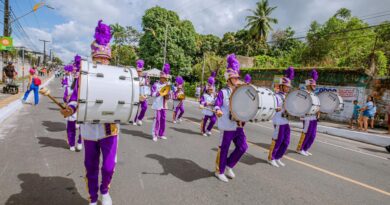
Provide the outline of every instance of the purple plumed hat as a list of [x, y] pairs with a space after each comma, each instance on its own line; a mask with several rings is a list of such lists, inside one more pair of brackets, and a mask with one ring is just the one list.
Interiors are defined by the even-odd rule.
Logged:
[[244, 80], [246, 84], [250, 84], [251, 82], [251, 78], [250, 74], [246, 74], [244, 78]]
[[137, 71], [143, 71], [144, 65], [144, 61], [141, 59], [140, 59], [136, 61], [137, 67]]
[[73, 65], [66, 65], [65, 67], [64, 65], [64, 70], [68, 72], [72, 72], [73, 70]]
[[215, 78], [211, 76], [208, 78], [206, 89], [213, 89], [214, 91], [215, 87]]
[[229, 54], [227, 58], [227, 69], [225, 73], [225, 79], [227, 80], [231, 78], [235, 77], [239, 78], [240, 67], [240, 63], [239, 62], [236, 58], [235, 54]]
[[163, 69], [160, 73], [160, 77], [167, 78], [169, 77], [170, 71], [170, 63], [169, 65], [168, 63], [164, 65]]
[[74, 64], [73, 64], [76, 70], [76, 72], [79, 72], [81, 67], [81, 56], [77, 55], [74, 57]]
[[318, 75], [318, 71], [317, 73], [316, 69], [313, 69], [310, 74], [310, 76], [311, 78], [305, 81], [305, 84], [308, 85], [316, 85], [316, 81], [317, 81], [319, 76]]
[[290, 87], [291, 87], [291, 82], [294, 78], [294, 68], [290, 66], [290, 67], [285, 70], [284, 73], [284, 78], [283, 76], [280, 80], [280, 84], [283, 85]]
[[182, 88], [183, 84], [184, 84], [184, 80], [181, 76], [177, 76], [175, 82], [176, 80], [176, 83], [178, 87], [178, 88]]
[[111, 28], [107, 25], [103, 23], [102, 24], [102, 20], [99, 20], [97, 27], [95, 28], [95, 32], [94, 37], [95, 39], [91, 46], [92, 53], [92, 57], [99, 58], [110, 59], [111, 57], [111, 49], [109, 43], [111, 39]]

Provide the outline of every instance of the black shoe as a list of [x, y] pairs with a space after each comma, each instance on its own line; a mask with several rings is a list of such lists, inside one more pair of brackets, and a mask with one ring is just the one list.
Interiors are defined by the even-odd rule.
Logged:
[[390, 153], [390, 145], [385, 147], [388, 152]]

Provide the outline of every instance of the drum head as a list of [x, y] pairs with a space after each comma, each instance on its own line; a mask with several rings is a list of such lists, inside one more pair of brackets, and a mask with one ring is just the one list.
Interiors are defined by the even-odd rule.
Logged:
[[298, 90], [291, 92], [286, 98], [285, 104], [285, 108], [288, 113], [293, 116], [299, 117], [304, 116], [309, 112], [312, 106], [312, 98], [310, 97], [310, 93], [307, 92], [302, 90]]
[[233, 118], [240, 121], [246, 122], [252, 119], [256, 116], [259, 105], [259, 98], [257, 89], [254, 86], [250, 85], [243, 85], [235, 89], [230, 98], [230, 110]]
[[319, 94], [318, 97], [320, 101], [320, 111], [324, 113], [332, 113], [337, 110], [340, 106], [340, 99], [338, 95], [336, 93], [332, 92], [323, 92]]

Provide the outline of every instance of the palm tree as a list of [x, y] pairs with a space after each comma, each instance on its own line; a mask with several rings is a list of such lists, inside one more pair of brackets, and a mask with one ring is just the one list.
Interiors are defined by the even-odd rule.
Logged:
[[117, 44], [122, 45], [124, 43], [123, 40], [123, 39], [125, 35], [125, 31], [124, 27], [120, 25], [118, 23], [110, 25], [113, 38], [114, 38], [114, 43]]
[[246, 28], [250, 28], [249, 29], [251, 36], [255, 38], [255, 40], [266, 40], [268, 36], [269, 31], [273, 30], [271, 26], [271, 24], [277, 24], [278, 20], [276, 18], [272, 18], [270, 17], [271, 13], [278, 7], [269, 7], [268, 0], [262, 0], [256, 3], [257, 7], [256, 10], [248, 10], [252, 12], [252, 16], [247, 16], [246, 19], [248, 22]]

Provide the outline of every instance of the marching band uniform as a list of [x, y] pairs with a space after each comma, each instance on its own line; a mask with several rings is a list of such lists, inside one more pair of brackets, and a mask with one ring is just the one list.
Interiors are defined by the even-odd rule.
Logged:
[[[227, 87], [220, 90], [217, 96], [214, 109], [218, 112], [223, 112], [222, 116], [218, 118], [218, 128], [221, 132], [220, 140], [220, 145], [218, 150], [216, 162], [216, 170], [215, 174], [218, 179], [225, 182], [228, 182], [226, 175], [231, 178], [236, 177], [232, 169], [237, 163], [246, 151], [248, 147], [245, 134], [243, 130], [240, 122], [233, 121], [230, 117], [229, 102], [230, 95], [233, 91], [232, 87]], [[228, 63], [227, 70], [225, 74], [226, 80], [231, 80], [231, 78], [239, 78], [239, 63], [236, 58], [234, 54], [230, 54], [227, 59]], [[228, 153], [231, 142], [235, 143], [235, 149], [228, 158]], [[225, 168], [227, 172], [225, 176]]]
[[[290, 129], [289, 122], [285, 113], [284, 103], [286, 96], [286, 92], [285, 94], [282, 89], [275, 95], [277, 102], [277, 108], [281, 110], [277, 111], [273, 118], [273, 123], [275, 130], [272, 138], [272, 142], [269, 150], [269, 154], [268, 158], [269, 162], [272, 166], [279, 167], [278, 165], [285, 166], [281, 159], [287, 150], [290, 142]], [[291, 82], [294, 77], [294, 69], [290, 66], [285, 72], [285, 77], [280, 79], [280, 85], [291, 87]]]
[[[81, 134], [84, 141], [85, 151], [85, 158], [84, 163], [86, 170], [86, 179], [89, 195], [90, 205], [97, 205], [99, 186], [99, 171], [100, 155], [102, 154], [101, 180], [100, 191], [102, 195], [102, 205], [112, 205], [112, 200], [109, 194], [109, 190], [117, 159], [117, 148], [119, 129], [119, 124], [111, 123], [101, 123], [99, 124], [85, 123], [80, 125]], [[111, 57], [111, 49], [109, 43], [111, 36], [110, 27], [102, 23], [102, 20], [100, 20], [95, 30], [95, 41], [91, 44], [93, 62], [94, 61], [104, 64], [108, 64]], [[79, 78], [77, 79], [75, 88], [74, 89], [69, 104], [69, 106], [75, 114], [77, 107]], [[79, 64], [77, 68], [81, 68]]]
[[[313, 155], [308, 151], [314, 142], [316, 136], [317, 128], [317, 114], [313, 114], [315, 115], [306, 115], [303, 119], [303, 129], [302, 131], [300, 140], [296, 151], [300, 154], [305, 155], [303, 156], [308, 156]], [[306, 86], [311, 88], [306, 91], [310, 92], [314, 92], [314, 90], [310, 87], [312, 86], [316, 86], [316, 82], [318, 78], [318, 74], [316, 70], [314, 68], [311, 73], [312, 78], [305, 81]]]
[[[146, 77], [141, 75], [139, 75], [140, 90], [140, 94], [146, 97], [144, 100], [145, 101], [140, 101], [139, 107], [141, 111], [138, 113], [137, 111], [137, 113], [134, 120], [134, 125], [142, 126], [142, 121], [144, 117], [148, 107], [147, 95], [149, 94], [145, 93], [144, 93], [147, 88], [144, 88], [148, 86]], [[138, 60], [137, 63], [137, 72], [142, 73], [144, 66], [144, 61], [142, 60]]]
[[[67, 141], [71, 151], [75, 151], [75, 144], [76, 132], [77, 128], [76, 127], [77, 113], [75, 112], [70, 116], [66, 118], [67, 122]], [[73, 87], [71, 86], [74, 86], [73, 81], [72, 84], [68, 85], [65, 86], [64, 96], [63, 97], [64, 103], [66, 103], [69, 107], [70, 98], [73, 92]], [[82, 144], [81, 135], [80, 132], [78, 138], [77, 143], [77, 147], [76, 147], [78, 151], [82, 150]], [[72, 72], [73, 70], [74, 69], [72, 65], [68, 65], [64, 67], [68, 72]], [[75, 61], [80, 58], [80, 56], [75, 56]], [[77, 73], [74, 74], [77, 75]]]
[[181, 76], [177, 76], [179, 77], [176, 77], [176, 86], [174, 91], [172, 92], [173, 106], [174, 113], [173, 114], [173, 123], [180, 122], [182, 121], [181, 118], [183, 116], [184, 112], [184, 104], [183, 100], [180, 100], [178, 99], [179, 95], [184, 95], [183, 85], [184, 81], [182, 77]]
[[65, 74], [62, 79], [61, 84], [64, 89], [66, 86], [70, 86], [72, 84], [73, 80], [73, 79], [70, 73], [73, 71], [68, 69], [71, 69], [68, 67], [67, 69], [66, 66], [64, 67], [65, 73]]
[[[167, 139], [164, 134], [165, 134], [166, 112], [167, 106], [167, 102], [169, 98], [169, 94], [166, 96], [160, 96], [160, 90], [164, 87], [170, 84], [167, 83], [169, 82], [162, 82], [161, 80], [153, 84], [151, 91], [152, 95], [154, 99], [152, 106], [152, 108], [155, 112], [155, 118], [153, 122], [152, 131], [153, 141], [157, 141], [159, 137], [160, 138], [163, 139]], [[170, 66], [169, 64], [165, 64], [163, 70], [160, 74], [160, 78], [164, 78], [167, 79], [169, 75], [170, 71]]]
[[[201, 97], [200, 102], [201, 105], [207, 108], [208, 108], [212, 109], [214, 106], [214, 102], [215, 104], [216, 97], [214, 93], [215, 88], [214, 85], [215, 81], [214, 77], [210, 76], [208, 80], [208, 85], [206, 86], [206, 90]], [[217, 120], [215, 113], [210, 110], [204, 109], [203, 108], [202, 113], [204, 116], [201, 125], [201, 129], [203, 136], [209, 136], [211, 135], [211, 131], [215, 124]], [[208, 121], [210, 121], [208, 125], [206, 130], [206, 126]], [[210, 90], [210, 93], [206, 91]]]

